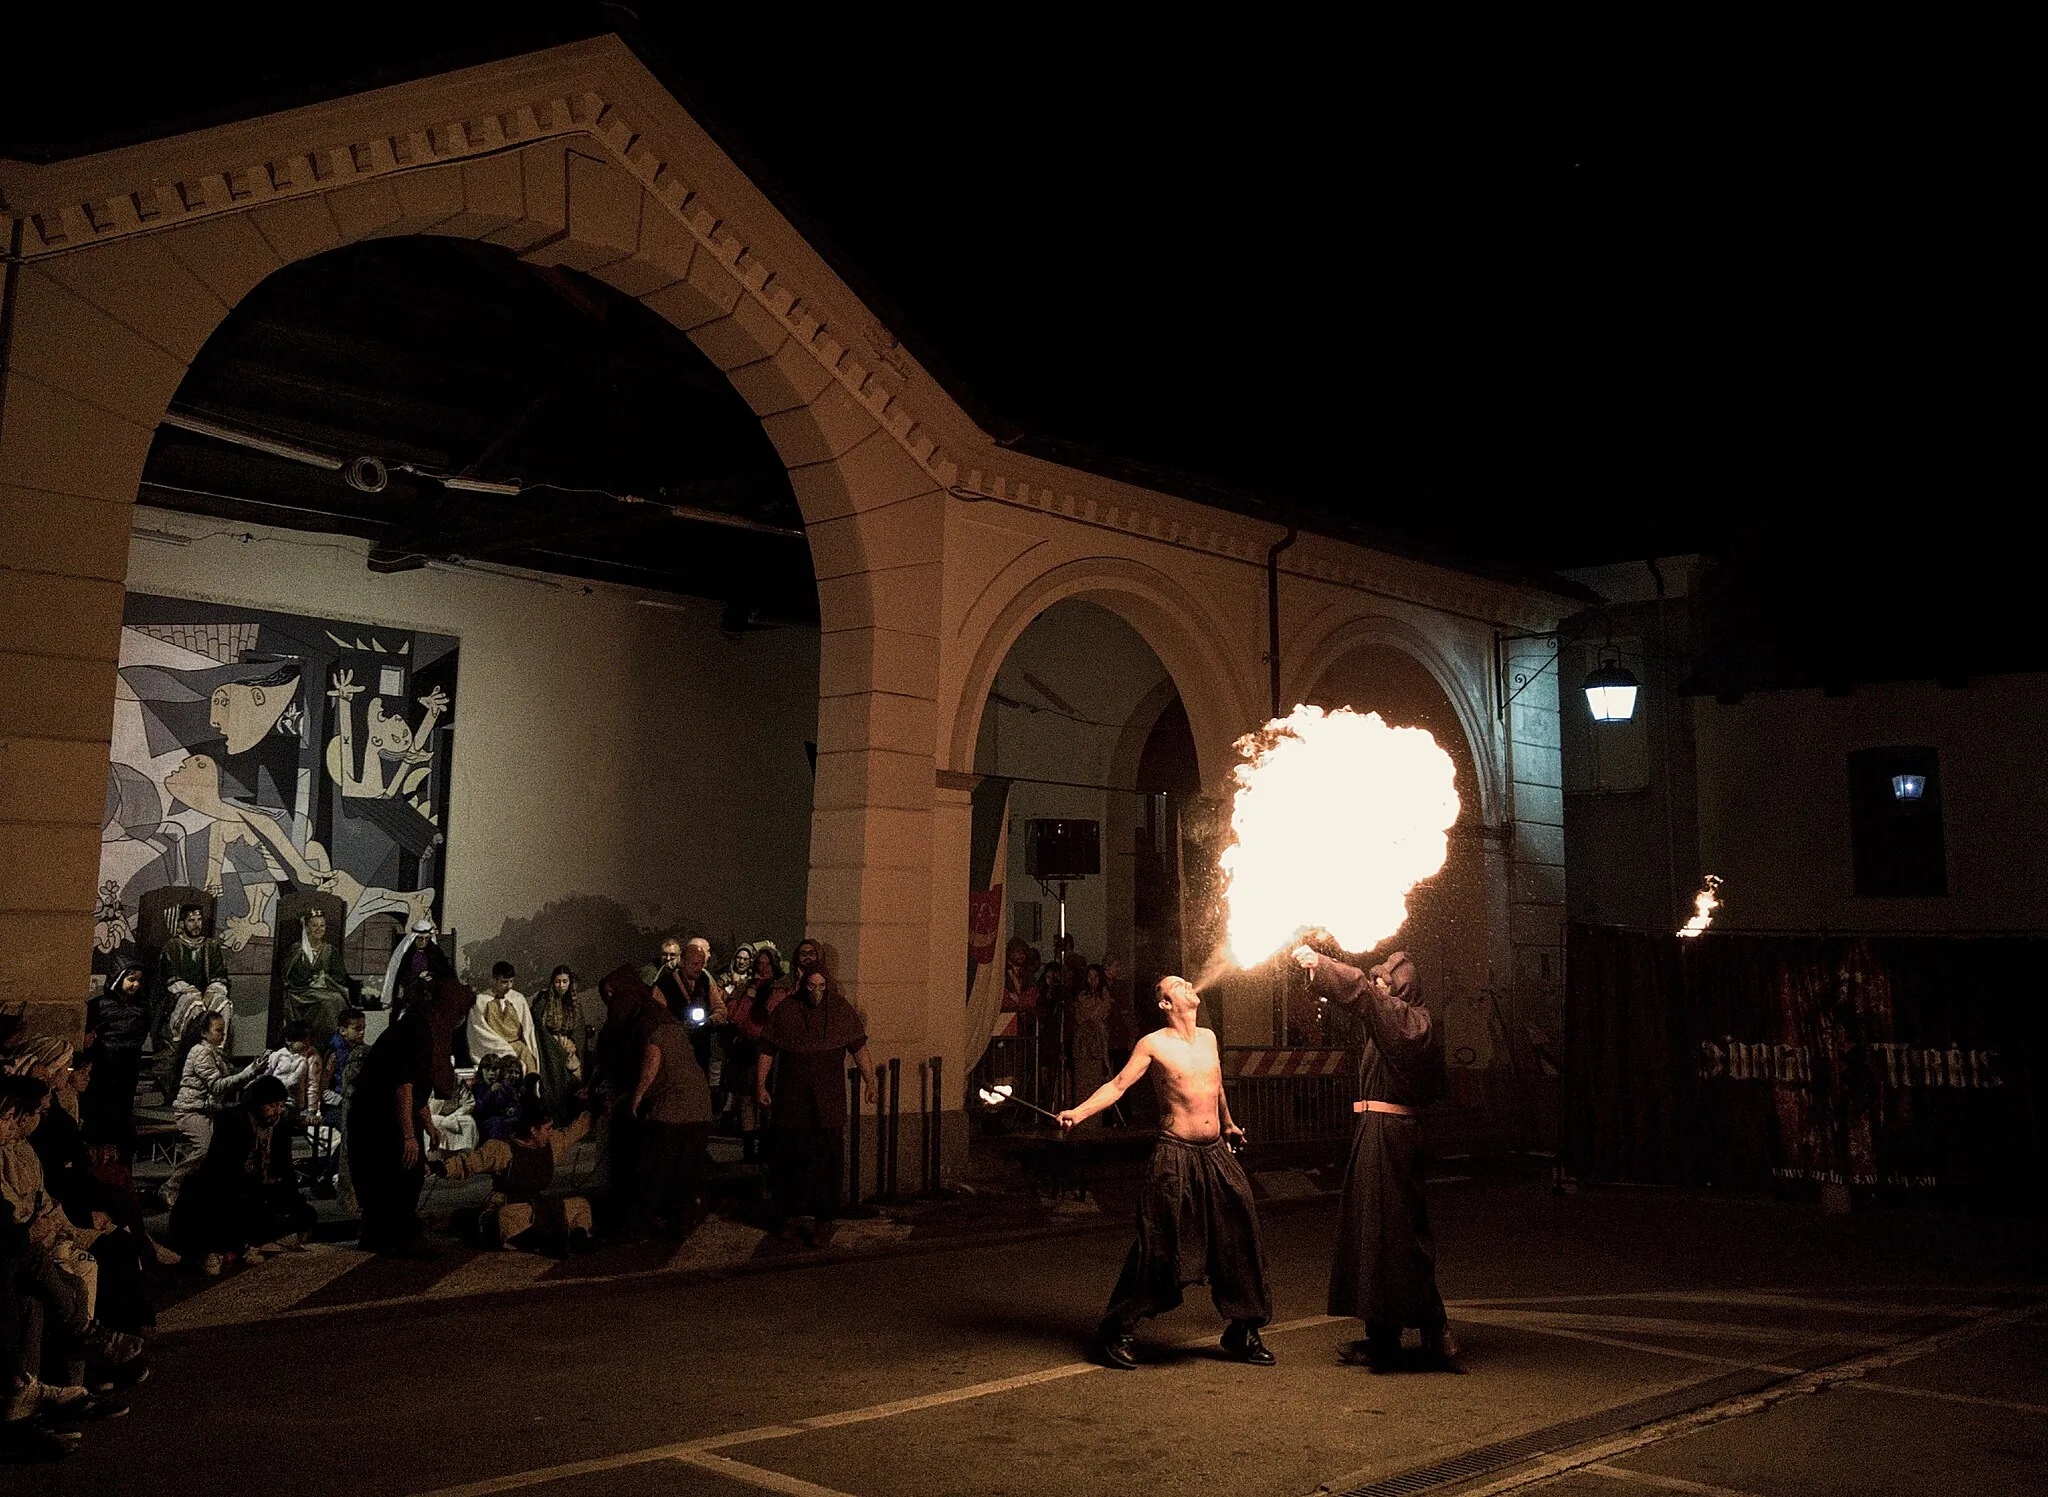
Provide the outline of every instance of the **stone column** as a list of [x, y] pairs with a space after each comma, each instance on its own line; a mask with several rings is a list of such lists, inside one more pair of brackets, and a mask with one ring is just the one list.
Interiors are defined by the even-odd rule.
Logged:
[[91, 972], [94, 905], [133, 499], [154, 427], [203, 336], [196, 324], [152, 339], [150, 308], [196, 292], [207, 327], [223, 307], [211, 294], [180, 282], [177, 262], [152, 277], [132, 254], [109, 247], [14, 269], [7, 279], [9, 337], [0, 383], [0, 641], [0, 1003], [26, 1005], [34, 1029], [79, 1035]]

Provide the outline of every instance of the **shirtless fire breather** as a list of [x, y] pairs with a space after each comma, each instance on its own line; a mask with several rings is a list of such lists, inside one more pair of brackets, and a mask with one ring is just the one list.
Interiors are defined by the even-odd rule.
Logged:
[[1272, 1313], [1252, 1189], [1228, 1142], [1244, 1135], [1230, 1117], [1214, 1031], [1197, 1026], [1198, 992], [1186, 979], [1169, 975], [1156, 989], [1166, 1025], [1141, 1039], [1124, 1068], [1079, 1105], [1056, 1115], [1066, 1130], [1116, 1103], [1150, 1069], [1162, 1112], [1162, 1131], [1151, 1158], [1137, 1213], [1137, 1233], [1100, 1328], [1102, 1361], [1112, 1368], [1136, 1369], [1133, 1336], [1141, 1320], [1179, 1307], [1185, 1286], [1207, 1281], [1218, 1313], [1229, 1322], [1220, 1343], [1226, 1357], [1252, 1365], [1271, 1366], [1275, 1360], [1258, 1333]]

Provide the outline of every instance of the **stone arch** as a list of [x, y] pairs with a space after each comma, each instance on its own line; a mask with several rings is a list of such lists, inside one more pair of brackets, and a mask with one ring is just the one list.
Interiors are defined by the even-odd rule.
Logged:
[[1497, 827], [1507, 813], [1506, 767], [1487, 703], [1489, 692], [1486, 681], [1474, 679], [1435, 638], [1406, 620], [1386, 614], [1372, 614], [1345, 619], [1321, 633], [1286, 666], [1283, 699], [1291, 703], [1310, 693], [1334, 665], [1356, 650], [1371, 647], [1391, 649], [1412, 659], [1426, 672], [1450, 704], [1462, 730], [1474, 768], [1483, 824]]
[[924, 995], [922, 921], [877, 915], [906, 905], [901, 879], [882, 890], [871, 869], [914, 862], [918, 828], [902, 816], [932, 809], [930, 715], [888, 713], [936, 694], [942, 487], [956, 471], [878, 376], [683, 177], [685, 171], [741, 207], [778, 258], [835, 295], [831, 278], [669, 100], [624, 77], [610, 79], [641, 121], [660, 123], [688, 157], [663, 158], [605, 97], [586, 90], [591, 56], [472, 72], [54, 168], [9, 169], [8, 196], [22, 205], [0, 442], [1, 514], [24, 538], [7, 563], [16, 614], [0, 646], [28, 661], [66, 715], [30, 741], [48, 794], [0, 814], [0, 854], [49, 847], [49, 876], [1, 907], [0, 1000], [27, 999], [52, 1010], [51, 1026], [75, 1031], [88, 954], [107, 731], [134, 498], [153, 436], [193, 358], [247, 291], [287, 264], [375, 236], [444, 234], [495, 243], [534, 263], [565, 265], [606, 281], [681, 328], [747, 400], [787, 467], [811, 543], [821, 611], [821, 715], [810, 885], [814, 930], [843, 947], [848, 977], [872, 954], [870, 997], [918, 1031]]
[[1160, 658], [1186, 707], [1205, 786], [1220, 787], [1229, 770], [1229, 745], [1261, 720], [1247, 708], [1226, 639], [1185, 588], [1161, 571], [1133, 560], [1095, 557], [1068, 562], [1040, 574], [1017, 591], [989, 625], [974, 652], [952, 714], [947, 767], [970, 770], [982, 713], [999, 668], [1026, 627], [1050, 606], [1071, 598], [1082, 598], [1109, 609], [1130, 624]]

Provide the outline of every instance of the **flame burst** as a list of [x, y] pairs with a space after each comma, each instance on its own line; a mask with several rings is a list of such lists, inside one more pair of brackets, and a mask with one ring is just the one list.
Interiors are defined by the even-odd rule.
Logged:
[[1703, 888], [1695, 895], [1695, 913], [1675, 934], [1681, 938], [1697, 937], [1710, 926], [1715, 911], [1723, 905], [1717, 894], [1723, 881], [1718, 877], [1709, 873], [1705, 878]]
[[1407, 919], [1406, 897], [1413, 886], [1441, 870], [1447, 856], [1447, 832], [1460, 814], [1453, 760], [1425, 729], [1389, 727], [1378, 714], [1304, 706], [1236, 744], [1248, 762], [1237, 767], [1232, 826], [1236, 840], [1222, 855], [1230, 958], [1240, 966], [1254, 965], [1290, 944], [1304, 928], [1323, 926], [1348, 951], [1370, 951], [1396, 932]]

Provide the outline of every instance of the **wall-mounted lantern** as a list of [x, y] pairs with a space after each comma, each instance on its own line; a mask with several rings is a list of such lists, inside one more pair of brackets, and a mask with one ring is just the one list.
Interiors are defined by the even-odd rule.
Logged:
[[1587, 676], [1584, 688], [1592, 719], [1598, 723], [1624, 723], [1630, 721], [1634, 714], [1640, 683], [1634, 675], [1617, 661], [1609, 660], [1604, 662]]
[[1894, 799], [1903, 802], [1920, 800], [1925, 792], [1926, 778], [1923, 774], [1901, 773], [1890, 777]]

